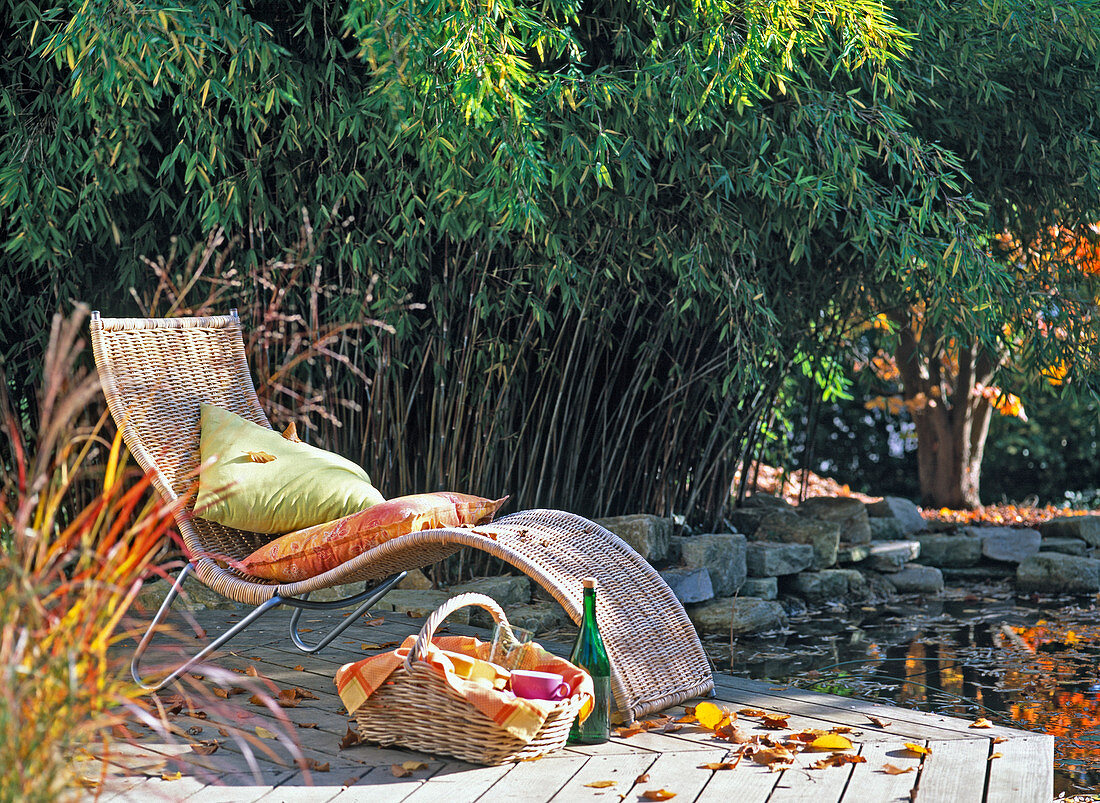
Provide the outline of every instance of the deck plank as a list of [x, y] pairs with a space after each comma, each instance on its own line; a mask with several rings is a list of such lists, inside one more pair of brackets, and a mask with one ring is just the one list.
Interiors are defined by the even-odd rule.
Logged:
[[[654, 753], [633, 753], [631, 754], [591, 756], [551, 800], [563, 803], [573, 803], [581, 801], [599, 801], [603, 803], [610, 800], [616, 800], [618, 795], [626, 793], [632, 788], [637, 777], [649, 770], [658, 756]], [[607, 780], [615, 781], [615, 786], [595, 788], [586, 785]]]
[[[878, 803], [910, 803], [910, 791], [917, 782], [920, 759], [904, 748], [902, 740], [892, 743], [878, 742], [864, 745], [859, 755], [865, 759], [864, 763], [854, 765], [847, 789], [843, 798], [844, 803], [864, 803], [869, 800]], [[910, 772], [894, 775], [882, 771], [887, 764]]]
[[991, 739], [930, 742], [926, 745], [933, 751], [925, 758], [918, 782], [918, 803], [982, 803], [984, 796]]
[[621, 791], [630, 799], [640, 799], [644, 792], [664, 789], [675, 794], [679, 800], [694, 800], [707, 785], [715, 771], [701, 766], [710, 763], [718, 763], [723, 761], [728, 752], [725, 748], [717, 749], [664, 753], [656, 759], [646, 772], [636, 777], [634, 785]]
[[1013, 803], [1026, 800], [1049, 800], [1053, 798], [1054, 780], [1053, 771], [1054, 749], [1053, 737], [1044, 733], [1007, 740], [992, 747], [993, 751], [1001, 753], [1001, 757], [991, 759], [986, 799], [987, 803]]
[[771, 795], [780, 777], [780, 773], [771, 771], [768, 767], [753, 763], [750, 759], [742, 757], [739, 761], [737, 756], [731, 753], [722, 760], [729, 762], [738, 762], [735, 770], [719, 770], [714, 772], [696, 799], [698, 803], [727, 803], [732, 800], [741, 803], [764, 803]]
[[576, 775], [589, 758], [580, 754], [563, 752], [546, 756], [536, 761], [521, 762], [514, 765], [508, 773], [501, 778], [478, 798], [478, 803], [513, 803], [519, 799], [527, 803], [544, 803], [554, 797], [570, 778]]
[[852, 765], [811, 770], [809, 766], [825, 757], [826, 753], [803, 752], [796, 755], [792, 766], [783, 770], [771, 795], [768, 799], [768, 803], [806, 803], [811, 800], [815, 803], [839, 803], [850, 778]]
[[513, 765], [483, 766], [474, 766], [465, 762], [453, 762], [445, 765], [406, 799], [404, 803], [472, 803], [510, 771]]

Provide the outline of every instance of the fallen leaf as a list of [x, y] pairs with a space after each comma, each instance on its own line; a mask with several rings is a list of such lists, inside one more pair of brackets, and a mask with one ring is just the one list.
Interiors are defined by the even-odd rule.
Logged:
[[257, 694], [253, 694], [249, 699], [249, 703], [254, 705], [265, 706], [265, 701]]
[[411, 775], [411, 771], [407, 770], [399, 764], [393, 764], [391, 767], [391, 772], [394, 777], [401, 778], [407, 777]]
[[200, 755], [210, 755], [216, 752], [219, 748], [219, 742], [216, 740], [209, 740], [192, 744], [192, 751]]
[[229, 695], [228, 691], [219, 687], [214, 687], [212, 690], [214, 695], [221, 698], [226, 699]]
[[219, 734], [223, 737], [227, 737], [229, 736], [229, 732], [224, 728], [219, 727], [218, 730]]
[[274, 733], [265, 728], [261, 726], [256, 726], [255, 729], [256, 734], [261, 738], [270, 739], [276, 739], [277, 737]]
[[413, 772], [426, 769], [428, 768], [428, 764], [421, 761], [410, 760], [402, 763], [402, 767]]
[[877, 727], [881, 728], [885, 728], [889, 727], [892, 723], [875, 716], [868, 715], [867, 717], [870, 722]]
[[[378, 616], [371, 619], [367, 621], [359, 623], [365, 626], [378, 626], [384, 623], [386, 617], [382, 616]], [[303, 630], [300, 632], [307, 632], [309, 631]]]
[[914, 767], [910, 766], [910, 767], [903, 768], [890, 764], [886, 764], [878, 771], [891, 775], [896, 775], [908, 773], [914, 771]]
[[314, 722], [310, 722], [308, 723], [296, 723], [298, 728], [307, 729], [318, 729], [318, 723]]
[[293, 667], [293, 670], [298, 671], [305, 671], [303, 666], [301, 665], [297, 665]]
[[747, 709], [742, 709], [737, 712], [740, 716], [753, 717], [763, 717], [767, 714], [763, 711], [758, 709], [746, 708]]
[[990, 755], [989, 759], [990, 761], [994, 759], [1003, 757], [1003, 754], [999, 752], [995, 752]]
[[188, 735], [197, 735], [203, 733], [203, 728], [200, 726], [193, 726], [187, 729]]
[[698, 718], [694, 715], [693, 710], [689, 710], [689, 711], [675, 721], [680, 723], [689, 724], [696, 723]]
[[968, 726], [970, 728], [979, 728], [984, 729], [993, 727], [993, 723], [984, 717], [980, 717], [975, 721]]
[[705, 701], [696, 705], [694, 714], [699, 724], [706, 728], [715, 729], [722, 720], [725, 714], [721, 708], [713, 703]]
[[330, 762], [323, 762], [323, 763], [316, 759], [307, 759], [307, 765], [310, 770], [318, 772], [330, 772]]
[[789, 735], [788, 740], [799, 742], [810, 743], [825, 735], [825, 733], [818, 730], [810, 729]]
[[787, 763], [793, 761], [795, 755], [788, 749], [781, 746], [765, 748], [755, 750], [752, 755], [753, 761], [759, 764], [766, 765], [771, 765], [777, 763]]
[[261, 450], [257, 450], [253, 451], [246, 451], [250, 461], [254, 463], [264, 464], [276, 460], [275, 456]]
[[258, 670], [255, 665], [249, 665], [246, 670], [246, 674], [257, 678], [260, 674]]
[[296, 423], [292, 420], [281, 434], [283, 438], [289, 441], [298, 443], [302, 442], [297, 433], [296, 428]]
[[853, 748], [852, 742], [844, 736], [836, 734], [827, 734], [814, 739], [809, 745], [809, 750], [820, 751], [836, 751], [849, 750]]
[[667, 790], [662, 788], [663, 789], [652, 790], [648, 790], [641, 795], [641, 798], [645, 800], [658, 801], [668, 800], [676, 796], [676, 793]]
[[748, 742], [753, 738], [743, 729], [735, 724], [731, 724], [726, 726], [721, 727], [715, 731], [715, 736], [729, 741], [736, 744], [743, 744]]
[[729, 762], [710, 762], [698, 766], [697, 768], [715, 771], [722, 770], [731, 770], [736, 768], [737, 764]]
[[600, 781], [595, 781], [590, 783], [584, 784], [585, 787], [596, 788], [606, 788], [610, 787], [615, 786], [617, 782], [613, 780], [602, 780]]
[[299, 699], [303, 699], [318, 700], [319, 698], [316, 694], [306, 689], [299, 687], [295, 687], [294, 691]]
[[164, 781], [170, 781], [179, 780], [183, 777], [181, 771], [177, 771], [173, 773], [163, 773], [160, 778]]
[[644, 784], [649, 782], [650, 777], [648, 773], [643, 773], [638, 776], [634, 781], [635, 785], [639, 785]]
[[361, 741], [359, 734], [354, 731], [349, 727], [345, 735], [340, 742], [340, 749], [344, 749], [359, 744]]
[[1007, 741], [1007, 737], [999, 736], [992, 739], [992, 744], [999, 744]]
[[228, 689], [228, 696], [232, 697], [238, 695], [247, 693], [247, 689], [243, 687], [235, 686]]
[[616, 728], [615, 735], [621, 738], [628, 738], [646, 731], [640, 724], [636, 723], [635, 724], [627, 727]]
[[923, 756], [931, 754], [931, 749], [914, 743], [904, 743], [904, 747], [909, 751]]
[[790, 715], [765, 715], [762, 720], [761, 726], [768, 729], [785, 729]]
[[82, 776], [77, 777], [77, 783], [82, 787], [92, 789], [97, 789], [100, 785], [100, 780], [97, 778]]
[[830, 767], [837, 767], [852, 764], [865, 763], [867, 759], [858, 755], [839, 753], [834, 753], [817, 761], [810, 765], [810, 769], [822, 769]]
[[835, 726], [829, 729], [829, 733], [839, 734], [843, 734], [850, 733], [854, 730], [850, 727], [846, 726]]

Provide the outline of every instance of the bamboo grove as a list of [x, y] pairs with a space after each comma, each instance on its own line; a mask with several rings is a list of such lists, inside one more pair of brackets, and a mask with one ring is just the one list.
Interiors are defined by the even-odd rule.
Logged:
[[996, 344], [1014, 307], [1012, 270], [988, 251], [984, 203], [973, 197], [962, 158], [913, 129], [907, 113], [923, 99], [905, 87], [915, 39], [873, 0], [696, 0], [692, 2], [399, 0], [173, 4], [104, 0], [53, 6], [7, 1], [0, 19], [0, 222], [0, 313], [4, 366], [14, 395], [33, 419], [34, 364], [51, 313], [79, 299], [117, 316], [242, 309], [257, 384], [277, 425], [297, 417], [311, 440], [362, 461], [387, 495], [451, 488], [598, 515], [644, 510], [708, 524], [720, 520], [735, 469], [763, 444], [784, 379], [806, 354], [830, 359], [851, 322], [883, 300], [922, 300], [940, 327]]

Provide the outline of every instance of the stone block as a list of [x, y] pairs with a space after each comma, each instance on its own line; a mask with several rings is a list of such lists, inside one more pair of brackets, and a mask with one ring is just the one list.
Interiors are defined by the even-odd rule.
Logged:
[[940, 567], [964, 567], [976, 565], [982, 557], [982, 537], [962, 533], [954, 534], [915, 534], [912, 538], [920, 544], [920, 562], [925, 565]]
[[899, 593], [910, 593], [937, 594], [942, 592], [944, 587], [944, 580], [942, 572], [938, 568], [916, 564], [908, 564], [900, 570], [885, 577], [892, 584]]
[[847, 570], [825, 569], [825, 570], [805, 572], [783, 578], [780, 588], [785, 592], [796, 594], [814, 602], [829, 602], [841, 600], [848, 592], [849, 581], [847, 575]]
[[309, 597], [311, 601], [330, 602], [350, 597], [363, 592], [367, 586], [363, 583], [359, 582], [323, 588], [311, 593]]
[[726, 518], [730, 525], [738, 532], [748, 536], [754, 534], [758, 528], [761, 521], [773, 511], [769, 508], [735, 508], [729, 512]]
[[871, 532], [866, 505], [861, 501], [852, 497], [839, 497], [822, 496], [807, 498], [798, 508], [799, 513], [823, 520], [837, 523], [840, 527], [840, 536], [843, 541], [853, 544], [865, 544], [871, 540]]
[[868, 519], [871, 532], [872, 540], [901, 540], [906, 534], [901, 522], [893, 518], [878, 518], [872, 517]]
[[847, 584], [847, 594], [852, 597], [859, 599], [864, 599], [869, 596], [871, 589], [863, 573], [855, 569], [837, 569], [836, 571], [840, 573], [846, 578]]
[[1040, 548], [1041, 536], [1037, 530], [1026, 528], [967, 526], [963, 531], [966, 535], [982, 538], [982, 554], [989, 559], [1005, 562], [1019, 563], [1025, 558], [1037, 553]]
[[621, 538], [650, 563], [659, 563], [667, 558], [670, 539], [672, 535], [673, 523], [671, 519], [645, 514], [635, 514], [595, 520], [596, 522]]
[[867, 511], [869, 516], [873, 518], [887, 518], [896, 520], [901, 527], [904, 535], [927, 530], [927, 525], [917, 506], [910, 500], [898, 497], [886, 497], [881, 500], [867, 505]]
[[806, 518], [790, 511], [776, 510], [762, 520], [759, 527], [751, 537], [755, 541], [810, 544], [813, 548], [814, 554], [812, 569], [822, 569], [833, 566], [836, 562], [840, 536], [840, 526], [834, 522]]
[[743, 503], [743, 507], [750, 508], [785, 509], [792, 509], [792, 505], [781, 497], [763, 493], [757, 493], [746, 497]]
[[849, 564], [861, 562], [867, 559], [871, 553], [871, 543], [849, 544], [842, 541], [839, 545], [837, 559], [837, 564]]
[[727, 597], [737, 592], [747, 576], [746, 563], [746, 539], [744, 535], [733, 533], [720, 533], [673, 537], [678, 545], [682, 563], [689, 568], [704, 568], [708, 569], [715, 597]]
[[768, 577], [748, 577], [745, 581], [740, 590], [740, 596], [748, 598], [757, 598], [767, 600], [776, 600], [778, 593], [778, 584], [776, 576]]
[[728, 634], [736, 636], [784, 627], [787, 623], [787, 616], [783, 608], [778, 602], [746, 597], [725, 597], [688, 608], [688, 615], [697, 630], [702, 634]]
[[503, 609], [511, 605], [524, 604], [531, 601], [531, 582], [529, 578], [523, 575], [504, 575], [493, 577], [479, 578], [450, 588], [449, 592], [453, 596], [463, 593], [481, 593], [491, 598], [499, 604]]
[[713, 599], [715, 595], [708, 568], [704, 567], [689, 568], [679, 567], [658, 572], [679, 600], [684, 604], [704, 602]]
[[[529, 629], [537, 634], [552, 631], [571, 623], [569, 616], [559, 604], [553, 601], [540, 600], [535, 602], [505, 607], [506, 618], [512, 625]], [[491, 628], [493, 624], [491, 614], [479, 607], [470, 607], [469, 622], [472, 626]]]
[[965, 584], [977, 582], [984, 582], [992, 580], [1005, 580], [1016, 576], [1016, 567], [1005, 564], [980, 564], [972, 567], [942, 567], [941, 571], [946, 581], [953, 583]]
[[1083, 516], [1066, 516], [1053, 519], [1039, 524], [1038, 528], [1043, 538], [1063, 537], [1084, 540], [1089, 546], [1100, 547], [1100, 516], [1094, 515], [1087, 515]]
[[814, 554], [812, 544], [760, 542], [749, 542], [746, 547], [746, 559], [748, 575], [755, 577], [770, 577], [794, 574], [809, 568], [813, 562]]
[[1037, 591], [1047, 593], [1095, 593], [1100, 591], [1100, 560], [1056, 553], [1040, 553], [1027, 558], [1018, 565], [1016, 575], [1016, 584], [1018, 589], [1024, 591]]
[[[374, 611], [392, 611], [397, 614], [415, 618], [425, 618], [453, 596], [451, 592], [439, 590], [396, 589], [390, 592], [374, 606]], [[469, 624], [471, 607], [468, 606], [460, 609], [447, 618], [447, 621], [462, 624]]]
[[1040, 543], [1040, 552], [1053, 552], [1071, 555], [1076, 555], [1085, 556], [1087, 548], [1087, 543], [1081, 539], [1061, 537], [1052, 537], [1048, 538], [1043, 538]]
[[402, 589], [428, 590], [433, 588], [433, 583], [424, 573], [421, 569], [413, 569], [408, 571], [406, 576], [398, 583], [397, 588]]
[[882, 572], [895, 572], [900, 570], [909, 562], [918, 558], [921, 553], [921, 544], [917, 541], [903, 540], [901, 541], [882, 541], [874, 542], [871, 547], [871, 554], [865, 563], [871, 569]]

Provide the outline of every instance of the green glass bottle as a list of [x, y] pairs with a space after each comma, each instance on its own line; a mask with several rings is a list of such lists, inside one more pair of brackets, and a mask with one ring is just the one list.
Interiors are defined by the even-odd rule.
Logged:
[[610, 717], [611, 701], [610, 664], [606, 649], [598, 630], [596, 616], [596, 589], [597, 583], [595, 578], [584, 578], [583, 617], [578, 635], [570, 657], [572, 663], [586, 670], [594, 681], [595, 695], [593, 710], [584, 721], [575, 721], [570, 732], [569, 739], [570, 743], [596, 744], [608, 741], [610, 734]]

